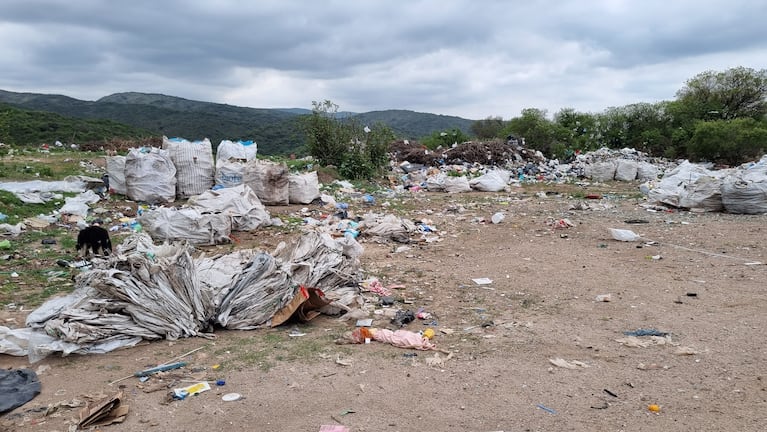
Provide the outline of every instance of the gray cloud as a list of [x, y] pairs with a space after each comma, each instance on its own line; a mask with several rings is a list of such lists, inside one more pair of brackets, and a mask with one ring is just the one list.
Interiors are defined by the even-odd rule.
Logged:
[[497, 115], [509, 118], [529, 106], [555, 111], [566, 106], [585, 111], [600, 111], [610, 106], [672, 99], [685, 80], [701, 72], [739, 66], [762, 68], [767, 62], [767, 32], [760, 21], [767, 13], [767, 6], [758, 1], [731, 2], [575, 0], [559, 2], [451, 1], [421, 0], [397, 3], [375, 0], [360, 2], [330, 1], [312, 3], [298, 0], [272, 1], [146, 1], [117, 2], [96, 0], [5, 0], [0, 17], [0, 89], [61, 94], [92, 100], [119, 91], [155, 92], [195, 99], [257, 107], [309, 107], [312, 100], [332, 99], [345, 110], [362, 111], [399, 108], [476, 118]]

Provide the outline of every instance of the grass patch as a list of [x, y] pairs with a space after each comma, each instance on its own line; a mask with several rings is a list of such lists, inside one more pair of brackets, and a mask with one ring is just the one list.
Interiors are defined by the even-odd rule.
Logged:
[[[277, 330], [272, 330], [244, 337], [231, 339], [224, 345], [215, 350], [213, 354], [221, 359], [220, 364], [225, 368], [238, 370], [251, 369], [258, 369], [267, 372], [279, 362], [289, 362], [308, 363], [315, 362], [320, 357], [339, 352], [334, 342], [335, 336], [331, 334], [308, 334], [302, 337], [287, 337], [284, 327]], [[309, 333], [309, 329], [300, 330]]]

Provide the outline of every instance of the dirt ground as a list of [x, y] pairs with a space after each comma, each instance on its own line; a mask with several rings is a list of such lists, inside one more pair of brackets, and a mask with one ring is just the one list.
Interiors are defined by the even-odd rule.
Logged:
[[[767, 322], [765, 287], [767, 226], [765, 216], [648, 211], [636, 194], [636, 184], [581, 188], [580, 192], [605, 194], [601, 200], [574, 199], [557, 186], [514, 189], [511, 193], [413, 194], [410, 219], [429, 219], [440, 232], [442, 241], [409, 245], [410, 250], [398, 250], [399, 244], [366, 242], [361, 267], [388, 285], [404, 285], [394, 295], [411, 303], [396, 302], [394, 308], [429, 311], [433, 318], [411, 322], [405, 328], [416, 331], [433, 327], [438, 348], [452, 354], [407, 350], [376, 342], [360, 345], [336, 345], [333, 340], [353, 327], [355, 322], [322, 316], [304, 325], [249, 332], [219, 331], [214, 341], [200, 338], [148, 343], [103, 355], [50, 357], [30, 366], [25, 359], [0, 355], [2, 367], [30, 367], [39, 372], [43, 393], [27, 404], [0, 417], [0, 429], [11, 431], [67, 431], [75, 420], [83, 401], [123, 389], [130, 409], [124, 423], [101, 427], [105, 431], [193, 431], [198, 430], [319, 431], [322, 425], [341, 424], [353, 431], [762, 431], [767, 423], [767, 384], [763, 378], [767, 352], [763, 328]], [[187, 367], [154, 377], [145, 383], [133, 378], [112, 382], [200, 347], [185, 359]], [[202, 380], [225, 380], [225, 384], [184, 400], [166, 401], [168, 390]], [[636, 329], [655, 329], [669, 334], [667, 338], [638, 337], [639, 342], [657, 342], [647, 347], [633, 347], [617, 342]], [[630, 229], [643, 237], [639, 242], [620, 242], [611, 238], [608, 228]], [[268, 250], [279, 242], [279, 232], [254, 236], [253, 243]], [[23, 313], [2, 311], [5, 325], [23, 324]], [[485, 223], [499, 210], [507, 216], [500, 224]], [[374, 315], [376, 327], [390, 326], [384, 315]], [[221, 396], [235, 391], [243, 397], [227, 403]], [[474, 278], [491, 278], [490, 285], [476, 285]], [[576, 203], [588, 204], [592, 209], [569, 210]], [[558, 228], [564, 217], [575, 226]], [[596, 300], [599, 295], [610, 295], [609, 302]], [[293, 329], [306, 335], [288, 336]]]

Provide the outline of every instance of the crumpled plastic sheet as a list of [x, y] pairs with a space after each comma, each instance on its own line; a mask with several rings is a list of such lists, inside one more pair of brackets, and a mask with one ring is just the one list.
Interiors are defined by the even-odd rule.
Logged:
[[279, 264], [275, 258], [264, 252], [260, 252], [249, 262], [233, 285], [227, 289], [222, 299], [217, 320], [224, 328], [246, 330], [268, 327], [272, 316], [289, 302], [297, 292], [298, 286], [291, 284], [288, 274], [279, 268]]
[[306, 233], [293, 245], [283, 245], [274, 256], [262, 251], [241, 250], [225, 255], [192, 259], [190, 245], [153, 245], [149, 236], [143, 232], [132, 235], [115, 248], [116, 253], [105, 260], [93, 260], [92, 269], [76, 276], [76, 290], [66, 296], [51, 299], [28, 315], [26, 328], [5, 332], [16, 342], [2, 352], [19, 355], [26, 351], [33, 363], [51, 352], [72, 353], [107, 352], [121, 347], [132, 346], [144, 339], [174, 339], [193, 336], [211, 337], [209, 330], [216, 324], [231, 329], [254, 329], [269, 326], [272, 316], [294, 298], [300, 284], [321, 288], [333, 302], [324, 313], [337, 313], [360, 305], [359, 289], [356, 285], [359, 267], [358, 259], [343, 255], [344, 247], [327, 233]]
[[261, 202], [255, 192], [248, 185], [242, 184], [237, 186], [215, 190], [210, 190], [189, 199], [188, 204], [210, 212], [220, 212], [231, 218], [231, 229], [235, 231], [250, 231], [262, 226], [268, 226], [271, 222], [271, 217], [265, 207]]
[[389, 214], [383, 217], [373, 214], [366, 214], [359, 225], [360, 230], [363, 235], [381, 239], [391, 240], [402, 243], [408, 243], [411, 239], [411, 235], [418, 232], [417, 225], [408, 219], [402, 218], [395, 215]]
[[354, 280], [354, 274], [359, 266], [358, 258], [344, 255], [344, 248], [327, 233], [314, 233], [300, 237], [294, 246], [289, 247], [284, 243], [279, 244], [274, 255], [289, 264], [289, 272], [294, 283], [320, 289], [328, 292], [333, 287], [342, 286]]
[[178, 209], [174, 208], [161, 207], [145, 213], [137, 219], [143, 228], [147, 232], [155, 239], [162, 241], [186, 240], [193, 244], [205, 244], [209, 245], [226, 243], [230, 242], [232, 223], [228, 215], [220, 212], [209, 212], [201, 208], [191, 207]]

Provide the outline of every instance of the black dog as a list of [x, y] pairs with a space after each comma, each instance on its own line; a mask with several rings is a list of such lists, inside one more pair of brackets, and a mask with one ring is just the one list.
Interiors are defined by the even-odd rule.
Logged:
[[93, 225], [80, 230], [78, 235], [76, 248], [79, 254], [84, 257], [87, 257], [91, 251], [96, 255], [100, 254], [107, 255], [111, 254], [112, 250], [112, 246], [108, 231], [102, 227], [97, 225]]

